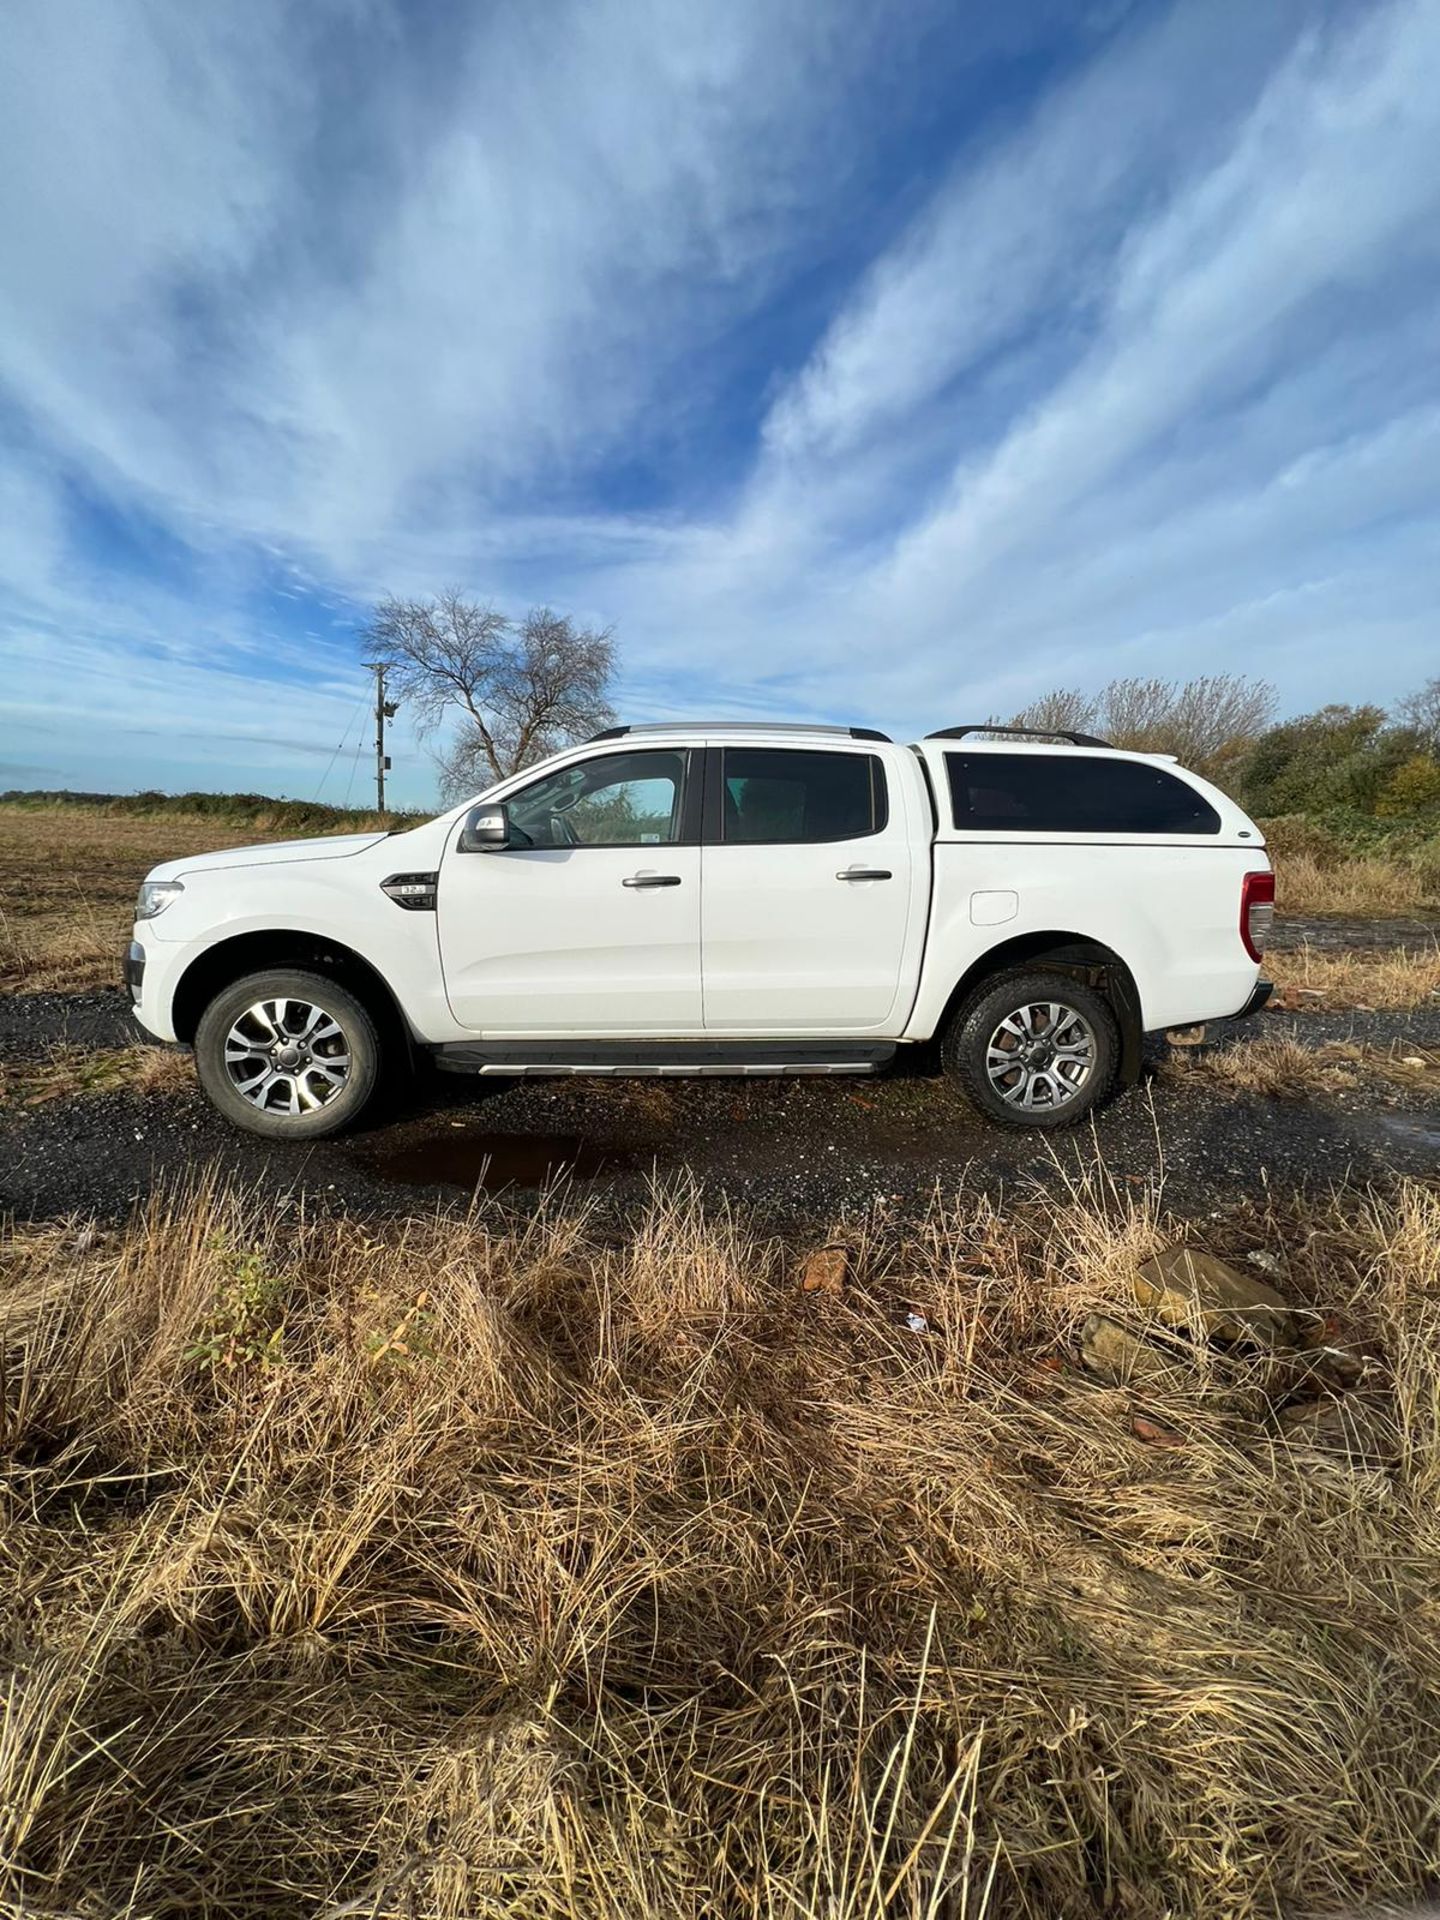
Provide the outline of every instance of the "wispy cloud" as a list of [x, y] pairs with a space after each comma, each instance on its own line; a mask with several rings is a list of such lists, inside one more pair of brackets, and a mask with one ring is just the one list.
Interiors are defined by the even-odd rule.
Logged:
[[18, 13], [0, 74], [0, 298], [0, 615], [27, 725], [63, 711], [77, 783], [145, 784], [182, 760], [150, 732], [160, 707], [191, 740], [209, 730], [216, 783], [301, 784], [362, 697], [351, 630], [370, 594], [460, 582], [504, 600], [543, 596], [618, 626], [635, 706], [858, 713], [903, 725], [1020, 700], [1051, 681], [1229, 665], [1274, 672], [1291, 701], [1394, 692], [1432, 668], [1437, 496], [1440, 108], [1423, 79], [1440, 54], [1440, 0], [1254, 8], [1233, 1], [1098, 17], [1038, 8], [1026, 30], [915, 0], [897, 11], [757, 0], [697, 7], [628, 0], [450, 16], [371, 0], [198, 9], [170, 0]]

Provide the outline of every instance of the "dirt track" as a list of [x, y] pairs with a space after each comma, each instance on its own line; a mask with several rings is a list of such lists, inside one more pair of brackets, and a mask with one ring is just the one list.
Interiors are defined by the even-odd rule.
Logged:
[[[383, 1212], [468, 1204], [478, 1184], [512, 1205], [529, 1205], [544, 1185], [564, 1176], [608, 1211], [622, 1214], [643, 1198], [651, 1178], [694, 1174], [708, 1189], [782, 1222], [824, 1221], [879, 1198], [902, 1209], [916, 1206], [935, 1184], [1060, 1181], [1100, 1162], [1116, 1182], [1147, 1180], [1162, 1170], [1171, 1200], [1191, 1211], [1243, 1190], [1440, 1171], [1440, 1118], [1425, 1097], [1369, 1079], [1320, 1102], [1232, 1097], [1154, 1074], [1079, 1130], [1047, 1139], [990, 1128], [944, 1081], [917, 1070], [871, 1080], [486, 1082], [429, 1074], [360, 1133], [301, 1149], [271, 1145], [230, 1129], [197, 1093], [146, 1096], [130, 1091], [93, 1093], [0, 1110], [0, 1207], [22, 1218], [78, 1212], [120, 1215], [153, 1186], [208, 1168], [328, 1206]], [[115, 1048], [136, 1039], [125, 999], [118, 992], [0, 998], [0, 1059], [42, 1059], [58, 1047]], [[1440, 1048], [1439, 1007], [1410, 1013], [1264, 1015], [1243, 1026], [1213, 1025], [1210, 1043], [1288, 1031], [1309, 1047], [1350, 1038], [1382, 1049]]]

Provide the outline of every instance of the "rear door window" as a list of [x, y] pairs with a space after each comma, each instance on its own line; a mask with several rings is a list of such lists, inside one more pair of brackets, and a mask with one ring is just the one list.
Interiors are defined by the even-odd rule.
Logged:
[[1167, 771], [1143, 763], [1100, 756], [954, 752], [945, 754], [954, 826], [963, 831], [1180, 835], [1218, 834], [1221, 825], [1218, 813], [1200, 793]]
[[791, 844], [846, 840], [880, 832], [888, 821], [888, 804], [883, 766], [877, 756], [817, 750], [726, 748], [722, 749], [720, 839], [732, 844]]

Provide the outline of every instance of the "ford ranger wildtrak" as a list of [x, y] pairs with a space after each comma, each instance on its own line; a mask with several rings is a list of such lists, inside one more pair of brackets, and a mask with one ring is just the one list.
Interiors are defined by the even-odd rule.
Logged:
[[1038, 736], [988, 725], [945, 728], [910, 746], [860, 727], [680, 724], [612, 728], [418, 827], [219, 851], [158, 865], [142, 884], [125, 972], [140, 1024], [154, 1038], [192, 1045], [202, 1086], [222, 1113], [254, 1132], [297, 1140], [335, 1132], [362, 1114], [388, 1061], [427, 1052], [441, 1069], [490, 1075], [876, 1073], [906, 1050], [930, 1046], [980, 1110], [999, 1123], [1051, 1128], [1074, 1122], [1137, 1072], [1144, 1033], [1252, 1011], [1269, 993], [1258, 972], [1275, 890], [1260, 831], [1224, 793], [1166, 757], [1121, 751], [1081, 734]]

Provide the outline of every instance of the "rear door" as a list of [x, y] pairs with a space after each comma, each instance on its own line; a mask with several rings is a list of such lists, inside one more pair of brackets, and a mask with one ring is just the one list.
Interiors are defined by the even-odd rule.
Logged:
[[915, 851], [903, 793], [892, 791], [883, 757], [859, 745], [818, 747], [718, 746], [707, 752], [702, 943], [704, 1017], [706, 1032], [793, 1035], [898, 1031], [909, 1005], [898, 1006], [912, 920]]
[[514, 843], [498, 851], [459, 852], [453, 838], [443, 857], [438, 887], [439, 938], [447, 998], [456, 1020], [476, 1033], [525, 1037], [696, 1035], [701, 1031], [699, 811], [701, 752], [680, 747], [614, 751], [567, 763], [506, 797]]

